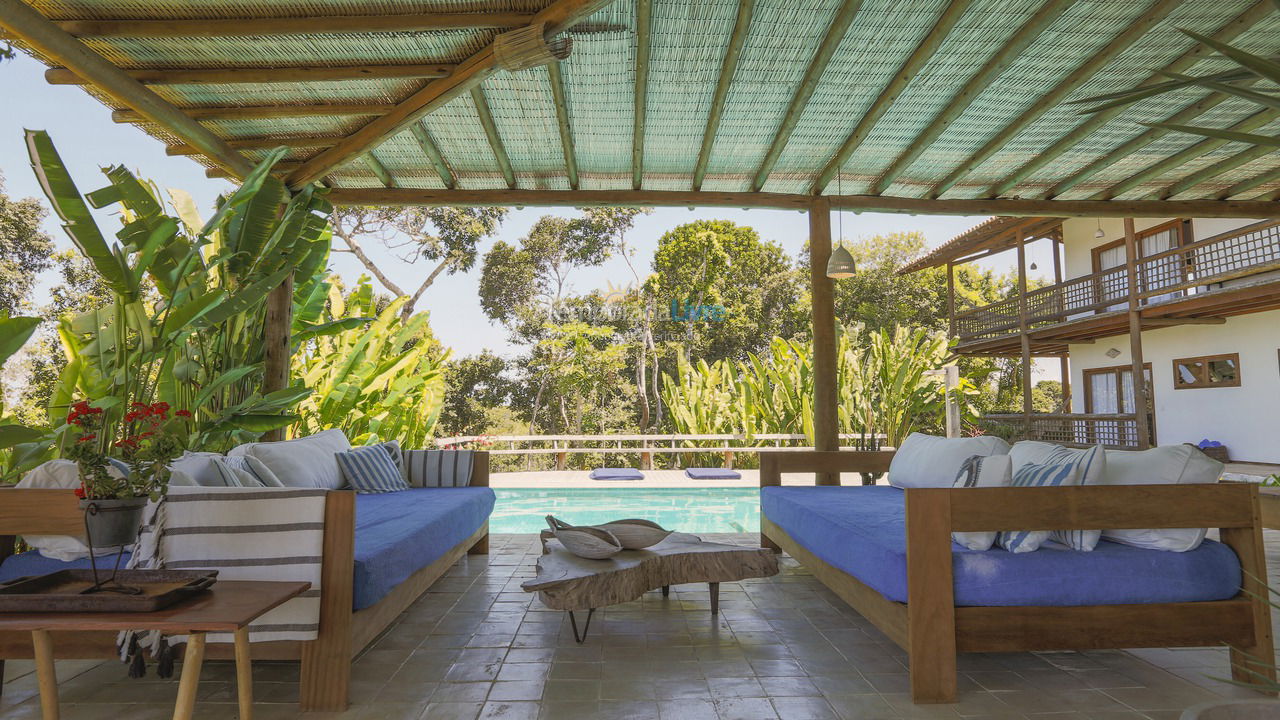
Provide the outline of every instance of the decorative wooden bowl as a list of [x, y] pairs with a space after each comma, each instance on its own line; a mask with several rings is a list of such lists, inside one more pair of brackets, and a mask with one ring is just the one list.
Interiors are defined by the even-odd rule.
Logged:
[[657, 544], [671, 535], [673, 531], [667, 530], [652, 521], [634, 518], [617, 520], [597, 526], [613, 534], [620, 543], [624, 549], [644, 549]]
[[599, 528], [586, 526], [580, 527], [570, 526], [549, 515], [546, 519], [555, 537], [567, 550], [575, 555], [588, 559], [606, 559], [623, 550], [623, 546], [611, 532]]

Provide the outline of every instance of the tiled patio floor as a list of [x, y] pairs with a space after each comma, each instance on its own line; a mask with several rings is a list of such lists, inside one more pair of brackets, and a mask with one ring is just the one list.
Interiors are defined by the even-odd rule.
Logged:
[[[494, 536], [491, 555], [465, 558], [354, 663], [351, 710], [340, 714], [302, 714], [297, 711], [297, 664], [260, 662], [255, 668], [258, 719], [292, 718], [573, 720], [578, 718], [692, 720], [939, 718], [1019, 718], [1031, 716], [1052, 720], [1175, 718], [1184, 707], [1224, 695], [1255, 695], [1206, 677], [1229, 675], [1226, 651], [1209, 650], [961, 655], [959, 703], [949, 706], [913, 706], [908, 698], [905, 654], [787, 557], [777, 578], [722, 586], [720, 618], [711, 618], [706, 586], [677, 586], [667, 600], [655, 591], [639, 601], [598, 611], [585, 645], [575, 645], [564, 613], [547, 610], [518, 588], [532, 573], [538, 547], [533, 535]], [[177, 681], [129, 680], [119, 663], [59, 662], [64, 718], [71, 720], [149, 720], [170, 717]], [[232, 666], [227, 663], [206, 664], [196, 717], [226, 720], [236, 717]], [[7, 663], [0, 719], [40, 718], [30, 662]], [[752, 544], [755, 536], [733, 535], [715, 538]]]

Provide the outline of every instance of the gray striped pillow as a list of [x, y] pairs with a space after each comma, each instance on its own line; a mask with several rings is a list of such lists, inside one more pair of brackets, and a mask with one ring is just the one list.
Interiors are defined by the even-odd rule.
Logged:
[[[1080, 476], [1079, 469], [1074, 462], [1053, 464], [1024, 464], [1013, 473], [1012, 487], [1042, 487], [1078, 485]], [[1001, 547], [1010, 552], [1019, 553], [1035, 551], [1052, 536], [1052, 530], [1024, 530], [1020, 531], [1000, 531], [997, 541]]]
[[336, 459], [344, 477], [355, 492], [362, 494], [371, 494], [393, 492], [408, 489], [408, 485], [402, 476], [400, 470], [392, 460], [386, 449], [379, 445], [355, 448], [336, 454]]

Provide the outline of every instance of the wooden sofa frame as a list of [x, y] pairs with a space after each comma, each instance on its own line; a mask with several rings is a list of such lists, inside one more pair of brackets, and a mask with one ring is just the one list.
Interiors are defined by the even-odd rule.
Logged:
[[[915, 703], [948, 703], [957, 701], [957, 653], [1216, 646], [1229, 646], [1234, 680], [1257, 685], [1276, 676], [1258, 489], [1256, 485], [1220, 484], [1025, 488], [905, 489], [908, 603], [893, 602], [854, 577], [818, 559], [761, 512], [761, 545], [789, 553], [818, 579], [908, 653], [911, 693]], [[1027, 527], [1060, 528], [1134, 527], [1153, 528], [1219, 527], [1222, 541], [1238, 555], [1243, 569], [1243, 591], [1232, 599], [1218, 601], [1065, 607], [1010, 606], [994, 607], [955, 607], [954, 600], [951, 531], [992, 531]], [[779, 486], [782, 473], [818, 473], [820, 478], [841, 472], [885, 472], [893, 452], [852, 452], [762, 453], [760, 487]]]
[[[373, 642], [398, 616], [465, 554], [488, 554], [488, 523], [427, 567], [420, 569], [373, 606], [357, 611], [352, 611], [355, 537], [355, 492], [334, 490], [326, 496], [321, 573], [321, 594], [318, 638], [313, 641], [264, 642], [252, 644], [254, 660], [300, 660], [300, 706], [303, 711], [340, 711], [348, 706], [351, 662], [355, 656]], [[14, 535], [83, 535], [83, 515], [71, 490], [0, 489], [0, 562], [14, 552]], [[52, 633], [56, 659], [116, 659], [115, 633], [86, 632], [72, 634]], [[33, 658], [30, 633], [0, 632], [0, 676], [5, 659]], [[489, 486], [489, 455], [476, 451], [470, 486]], [[228, 644], [208, 644], [205, 656], [211, 659], [233, 659], [233, 646]]]

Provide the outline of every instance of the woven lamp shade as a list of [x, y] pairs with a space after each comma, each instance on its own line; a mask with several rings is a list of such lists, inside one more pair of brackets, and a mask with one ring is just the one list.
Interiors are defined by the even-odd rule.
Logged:
[[570, 55], [572, 47], [572, 39], [567, 37], [558, 37], [548, 43], [545, 37], [545, 27], [542, 22], [500, 34], [494, 39], [494, 54], [500, 67], [510, 72], [541, 66], [553, 61], [564, 60]]

